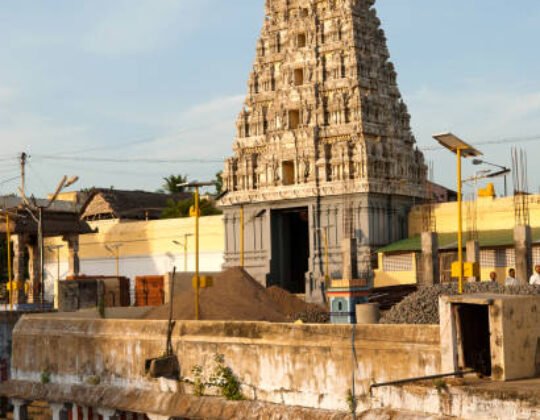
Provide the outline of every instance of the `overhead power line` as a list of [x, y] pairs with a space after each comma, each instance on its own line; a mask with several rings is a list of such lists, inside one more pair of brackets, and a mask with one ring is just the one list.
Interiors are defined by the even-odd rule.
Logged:
[[205, 159], [201, 158], [183, 159], [163, 159], [141, 158], [119, 158], [97, 157], [73, 156], [63, 156], [47, 155], [33, 154], [33, 157], [45, 160], [58, 161], [75, 161], [92, 162], [115, 163], [149, 163], [147, 164], [166, 163], [176, 164], [179, 163], [192, 163], [194, 164], [199, 163], [208, 164], [223, 163], [225, 159]]
[[[528, 142], [540, 141], [540, 135], [533, 135], [535, 136], [506, 138], [495, 140], [490, 140], [479, 142], [470, 143], [471, 145], [476, 146], [488, 145], [509, 144]], [[436, 151], [444, 149], [443, 147], [439, 146], [429, 146], [425, 147], [420, 147], [421, 150], [426, 151]]]

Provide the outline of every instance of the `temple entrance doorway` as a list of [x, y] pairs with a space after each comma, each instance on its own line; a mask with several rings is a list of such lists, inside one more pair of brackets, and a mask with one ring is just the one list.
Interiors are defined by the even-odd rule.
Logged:
[[272, 265], [272, 284], [277, 285], [292, 293], [298, 294], [302, 294], [306, 292], [306, 286], [305, 275], [308, 270], [309, 264], [310, 249], [309, 242], [309, 213], [307, 207], [289, 209], [273, 210], [271, 214]]

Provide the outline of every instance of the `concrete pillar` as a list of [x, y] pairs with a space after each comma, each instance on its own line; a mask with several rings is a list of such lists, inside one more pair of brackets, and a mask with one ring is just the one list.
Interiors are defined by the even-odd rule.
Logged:
[[78, 276], [80, 272], [79, 246], [79, 235], [67, 235], [63, 239], [68, 245], [68, 276]]
[[151, 420], [169, 420], [173, 417], [160, 415], [149, 413], [147, 413], [146, 416]]
[[13, 299], [14, 303], [23, 303], [27, 300], [24, 291], [25, 273], [26, 269], [25, 262], [25, 252], [28, 239], [27, 235], [12, 235], [13, 249], [13, 280], [20, 286], [14, 293]]
[[68, 413], [68, 409], [67, 409], [65, 404], [63, 403], [49, 403], [52, 413], [52, 420], [68, 420], [69, 416]]
[[72, 409], [72, 420], [83, 420], [79, 415], [79, 407], [77, 404], [73, 404]]
[[438, 255], [438, 237], [436, 232], [423, 232], [421, 236], [422, 256], [421, 255], [422, 265], [422, 274], [418, 279], [418, 287], [428, 287], [440, 283], [440, 279]]
[[531, 227], [528, 225], [515, 226], [514, 233], [515, 261], [516, 278], [523, 284], [528, 283], [529, 276], [532, 274], [532, 238]]
[[82, 420], [90, 420], [89, 417], [89, 409], [90, 408], [82, 406], [84, 407], [81, 407], [82, 413]]
[[114, 420], [116, 417], [116, 411], [115, 409], [107, 408], [97, 408], [96, 413], [103, 417], [103, 420]]
[[[466, 246], [466, 261], [480, 264], [480, 253], [479, 244], [477, 240], [470, 240], [472, 241], [467, 241]], [[472, 282], [481, 281], [480, 277], [469, 277], [466, 281]]]
[[12, 399], [11, 402], [14, 408], [13, 411], [13, 419], [16, 420], [28, 420], [28, 402], [24, 400], [16, 399]]
[[29, 263], [28, 267], [29, 273], [29, 285], [27, 299], [28, 303], [35, 303], [40, 301], [40, 280], [41, 264], [39, 246], [35, 241], [31, 243], [27, 243], [26, 247], [28, 251], [29, 259]]

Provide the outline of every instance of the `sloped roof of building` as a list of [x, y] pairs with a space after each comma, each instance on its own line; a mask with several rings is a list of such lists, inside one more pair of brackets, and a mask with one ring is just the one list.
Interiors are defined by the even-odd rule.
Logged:
[[[504, 230], [498, 230], [478, 231], [479, 246], [483, 248], [510, 247], [514, 245], [513, 233], [513, 229], [506, 229]], [[378, 250], [378, 252], [387, 254], [394, 253], [417, 252], [421, 252], [421, 239], [420, 234], [412, 237], [392, 243]], [[456, 232], [438, 234], [439, 250], [457, 250], [457, 245], [458, 241]], [[532, 242], [540, 244], [540, 227], [532, 228]], [[467, 233], [464, 233], [464, 245], [468, 238]]]
[[110, 189], [93, 189], [83, 206], [81, 210], [81, 218], [87, 220], [112, 219], [132, 219], [139, 220], [159, 218], [171, 199], [178, 201], [191, 197], [191, 193], [187, 192], [185, 193], [171, 194], [142, 191], [133, 191]]

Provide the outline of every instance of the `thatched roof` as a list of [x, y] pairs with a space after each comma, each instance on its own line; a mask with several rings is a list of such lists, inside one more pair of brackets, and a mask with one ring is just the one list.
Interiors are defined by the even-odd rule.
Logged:
[[176, 201], [186, 199], [191, 197], [191, 193], [170, 194], [141, 191], [132, 191], [109, 189], [93, 189], [81, 211], [81, 219], [86, 220], [119, 219], [144, 220], [160, 218], [163, 211], [167, 206], [168, 201], [172, 199]]

